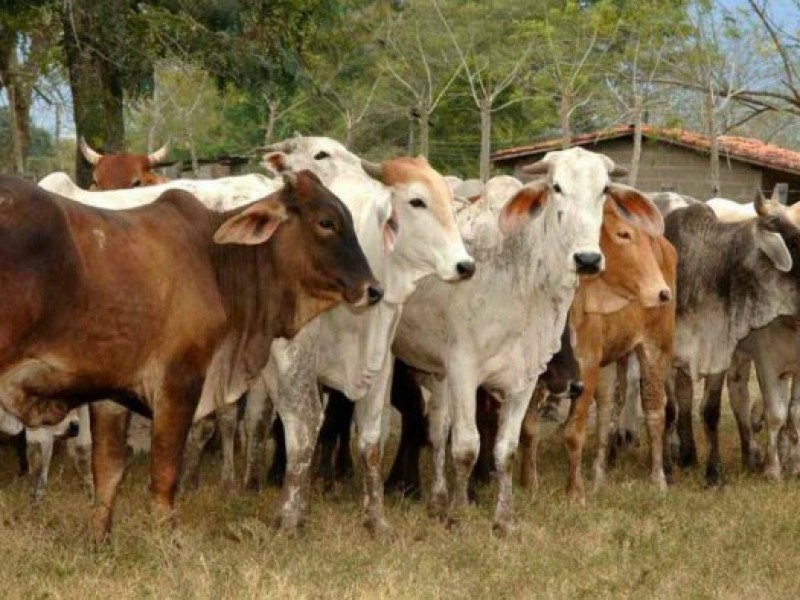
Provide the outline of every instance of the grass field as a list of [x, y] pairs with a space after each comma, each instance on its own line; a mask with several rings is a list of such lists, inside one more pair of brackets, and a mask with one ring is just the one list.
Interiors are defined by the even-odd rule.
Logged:
[[9, 448], [0, 449], [0, 592], [3, 598], [437, 598], [572, 598], [621, 597], [662, 598], [800, 598], [800, 486], [794, 481], [776, 485], [740, 471], [738, 446], [730, 424], [726, 422], [724, 444], [727, 485], [720, 490], [706, 490], [700, 472], [679, 472], [677, 484], [664, 496], [647, 486], [643, 448], [623, 455], [605, 490], [590, 497], [585, 508], [567, 503], [564, 496], [565, 460], [556, 436], [545, 442], [541, 463], [542, 483], [538, 492], [516, 491], [520, 535], [500, 540], [491, 534], [492, 491], [488, 489], [457, 530], [450, 530], [428, 516], [423, 506], [406, 501], [388, 500], [388, 513], [399, 534], [395, 542], [374, 542], [361, 526], [357, 496], [347, 489], [331, 500], [314, 495], [304, 532], [296, 538], [279, 535], [268, 524], [278, 498], [275, 490], [259, 494], [221, 492], [216, 486], [219, 465], [217, 456], [207, 462], [200, 491], [182, 496], [179, 503], [180, 524], [174, 534], [151, 524], [147, 508], [147, 459], [136, 459], [121, 490], [113, 542], [102, 550], [92, 550], [87, 543], [86, 522], [88, 503], [64, 453], [56, 459], [48, 498], [38, 507], [29, 502], [30, 482], [14, 479], [14, 459]]

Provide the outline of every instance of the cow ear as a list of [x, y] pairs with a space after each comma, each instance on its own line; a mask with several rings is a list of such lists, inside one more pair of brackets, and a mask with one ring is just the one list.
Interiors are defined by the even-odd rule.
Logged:
[[214, 234], [214, 241], [219, 244], [239, 244], [254, 245], [263, 243], [270, 239], [278, 227], [288, 216], [284, 205], [275, 199], [267, 199], [258, 202], [239, 214], [225, 221]]
[[384, 254], [388, 255], [394, 250], [399, 230], [399, 222], [397, 213], [392, 206], [391, 212], [388, 218], [384, 220], [382, 227], [382, 237]]
[[584, 311], [589, 314], [600, 314], [604, 315], [613, 313], [623, 309], [631, 302], [631, 300], [615, 292], [602, 278], [598, 277], [590, 280], [581, 281], [581, 287], [586, 287], [581, 291], [584, 298]]
[[535, 218], [544, 208], [548, 195], [548, 190], [546, 181], [541, 180], [522, 187], [503, 208], [499, 217], [499, 226], [502, 233], [507, 235], [516, 231], [529, 220]]
[[276, 152], [270, 152], [264, 155], [262, 160], [262, 164], [266, 170], [274, 174], [280, 174], [287, 170], [288, 168], [285, 161], [286, 155], [282, 152], [278, 151]]
[[637, 227], [652, 236], [662, 235], [664, 231], [664, 220], [654, 203], [635, 189], [621, 184], [611, 183], [607, 187], [607, 196], [613, 200], [613, 205], [620, 218]]
[[777, 232], [767, 231], [761, 228], [757, 229], [755, 239], [757, 247], [772, 261], [777, 269], [782, 272], [787, 272], [791, 270], [793, 265], [792, 257], [784, 240]]

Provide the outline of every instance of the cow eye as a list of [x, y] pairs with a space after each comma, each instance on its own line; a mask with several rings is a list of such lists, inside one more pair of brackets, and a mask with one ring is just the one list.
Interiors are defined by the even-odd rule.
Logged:
[[420, 198], [414, 198], [409, 201], [409, 202], [412, 207], [417, 208], [426, 208], [426, 204], [425, 201]]
[[606, 195], [609, 193], [609, 187], [607, 184], [603, 189], [603, 194]]
[[618, 237], [624, 240], [631, 240], [632, 238], [631, 233], [628, 231], [618, 231], [617, 234]]
[[332, 231], [335, 229], [335, 225], [333, 221], [330, 219], [323, 219], [318, 222], [319, 226], [323, 229]]
[[135, 188], [141, 186], [141, 181], [139, 180], [134, 180], [132, 183], [131, 187]]
[[314, 157], [315, 160], [320, 160], [331, 157], [329, 153], [325, 151], [319, 151]]
[[554, 183], [553, 186], [553, 191], [556, 193], [560, 194], [562, 193], [562, 189], [561, 187], [558, 183]]

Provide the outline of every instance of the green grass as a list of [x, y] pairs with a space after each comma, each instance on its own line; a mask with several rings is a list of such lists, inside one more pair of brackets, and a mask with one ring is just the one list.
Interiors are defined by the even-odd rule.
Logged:
[[3, 598], [360, 598], [547, 598], [642, 597], [646, 598], [800, 598], [800, 488], [795, 481], [775, 485], [740, 470], [738, 443], [727, 422], [723, 452], [727, 485], [720, 490], [706, 490], [700, 471], [678, 472], [678, 483], [662, 496], [646, 483], [645, 448], [622, 454], [605, 490], [589, 497], [585, 508], [565, 501], [565, 458], [557, 438], [546, 441], [541, 459], [542, 484], [536, 493], [517, 489], [519, 535], [500, 540], [491, 533], [492, 490], [487, 490], [459, 527], [451, 531], [427, 515], [424, 507], [409, 501], [388, 500], [388, 514], [399, 535], [395, 541], [383, 543], [372, 540], [361, 524], [357, 494], [349, 488], [330, 500], [314, 494], [306, 526], [297, 538], [279, 534], [268, 525], [278, 498], [274, 489], [260, 494], [224, 493], [217, 488], [219, 458], [207, 462], [200, 490], [180, 496], [178, 529], [173, 533], [152, 524], [147, 508], [147, 459], [136, 459], [121, 490], [112, 544], [100, 550], [91, 550], [85, 533], [88, 502], [65, 455], [56, 458], [47, 499], [39, 506], [30, 504], [30, 481], [15, 480], [13, 455], [7, 447], [0, 448], [0, 592]]

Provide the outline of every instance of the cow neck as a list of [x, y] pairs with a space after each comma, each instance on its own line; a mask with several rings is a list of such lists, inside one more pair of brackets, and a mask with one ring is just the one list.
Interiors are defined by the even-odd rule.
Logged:
[[578, 284], [578, 275], [562, 267], [567, 264], [564, 258], [570, 249], [566, 243], [563, 229], [555, 221], [555, 212], [548, 207], [541, 216], [532, 219], [518, 231], [505, 237], [499, 257], [499, 266], [510, 271], [513, 289], [525, 297], [535, 292], [544, 291], [555, 296], [565, 293], [569, 294], [574, 292]]
[[403, 305], [416, 289], [419, 281], [431, 273], [430, 268], [419, 264], [402, 255], [396, 248], [386, 259], [386, 266], [384, 273], [386, 278], [384, 282], [385, 290], [384, 302], [396, 306]]

